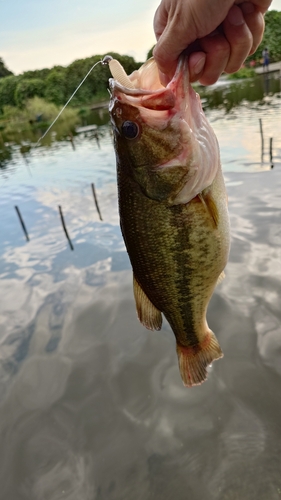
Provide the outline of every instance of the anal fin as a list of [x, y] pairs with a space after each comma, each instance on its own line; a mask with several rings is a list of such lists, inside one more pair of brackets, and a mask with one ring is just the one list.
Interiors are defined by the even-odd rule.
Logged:
[[141, 323], [148, 329], [153, 330], [160, 330], [162, 325], [162, 315], [160, 311], [154, 306], [141, 287], [137, 281], [134, 275], [133, 280], [134, 295], [135, 299], [138, 318]]

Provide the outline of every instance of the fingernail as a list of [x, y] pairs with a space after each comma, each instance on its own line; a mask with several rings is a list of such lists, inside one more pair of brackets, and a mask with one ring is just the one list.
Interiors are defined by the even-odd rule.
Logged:
[[242, 12], [240, 8], [236, 6], [233, 6], [229, 11], [227, 17], [228, 20], [230, 24], [231, 24], [234, 26], [239, 26], [244, 24], [245, 22]]
[[206, 58], [206, 56], [201, 56], [199, 60], [197, 62], [193, 68], [194, 73], [197, 75], [201, 72], [205, 64]]

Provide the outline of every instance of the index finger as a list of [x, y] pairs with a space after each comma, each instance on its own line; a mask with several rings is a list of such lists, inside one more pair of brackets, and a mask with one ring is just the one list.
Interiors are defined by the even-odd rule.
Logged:
[[157, 41], [153, 51], [153, 55], [160, 71], [172, 78], [176, 69], [177, 60], [182, 51], [193, 41], [188, 34], [189, 30], [182, 31], [177, 25], [176, 28], [174, 18], [178, 19], [176, 14], [169, 23], [167, 12], [162, 9], [158, 8], [155, 14], [154, 21], [154, 29]]

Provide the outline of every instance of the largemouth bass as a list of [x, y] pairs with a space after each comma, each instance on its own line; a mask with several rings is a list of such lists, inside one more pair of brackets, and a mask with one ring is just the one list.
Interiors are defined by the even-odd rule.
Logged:
[[152, 330], [161, 330], [163, 312], [175, 335], [180, 372], [184, 385], [190, 387], [201, 383], [207, 378], [207, 366], [223, 355], [214, 333], [209, 329], [206, 319], [207, 307], [217, 283], [223, 276], [229, 253], [229, 223], [226, 191], [221, 169], [217, 139], [203, 112], [199, 97], [189, 83], [187, 56], [181, 56], [174, 77], [165, 88], [161, 85], [156, 64], [153, 58], [149, 60], [138, 70], [128, 76], [116, 60], [109, 61], [112, 77], [109, 82], [111, 97], [109, 110], [113, 127], [117, 167], [120, 225], [133, 270], [134, 293], [138, 318], [145, 327]]

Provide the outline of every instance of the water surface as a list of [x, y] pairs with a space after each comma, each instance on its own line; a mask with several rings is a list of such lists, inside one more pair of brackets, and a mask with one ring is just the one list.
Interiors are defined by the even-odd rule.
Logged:
[[[206, 112], [218, 136], [229, 198], [232, 244], [225, 280], [216, 290], [209, 307], [208, 321], [224, 352], [224, 358], [210, 366], [209, 380], [201, 386], [189, 389], [183, 387], [178, 370], [174, 336], [166, 322], [161, 332], [149, 332], [138, 323], [133, 299], [131, 270], [120, 232], [117, 204], [115, 160], [110, 129], [106, 123], [98, 129], [99, 136], [78, 134], [74, 139], [75, 150], [69, 140], [55, 141], [55, 136], [46, 146], [24, 153], [17, 144], [5, 145], [11, 151], [0, 171], [0, 207], [1, 211], [0, 260], [0, 433], [0, 499], [31, 500], [171, 500], [257, 500], [278, 500], [281, 496], [281, 399], [281, 307], [281, 101], [279, 91], [254, 101], [244, 100], [226, 112], [224, 106], [214, 107], [207, 101]], [[58, 204], [62, 207], [74, 251], [70, 249], [59, 219]], [[20, 208], [31, 240], [26, 242], [14, 205]], [[91, 190], [92, 181], [95, 185], [103, 220], [99, 220]], [[261, 117], [264, 135], [264, 151], [262, 156], [259, 122]], [[273, 137], [273, 162], [269, 156], [269, 139]]]

